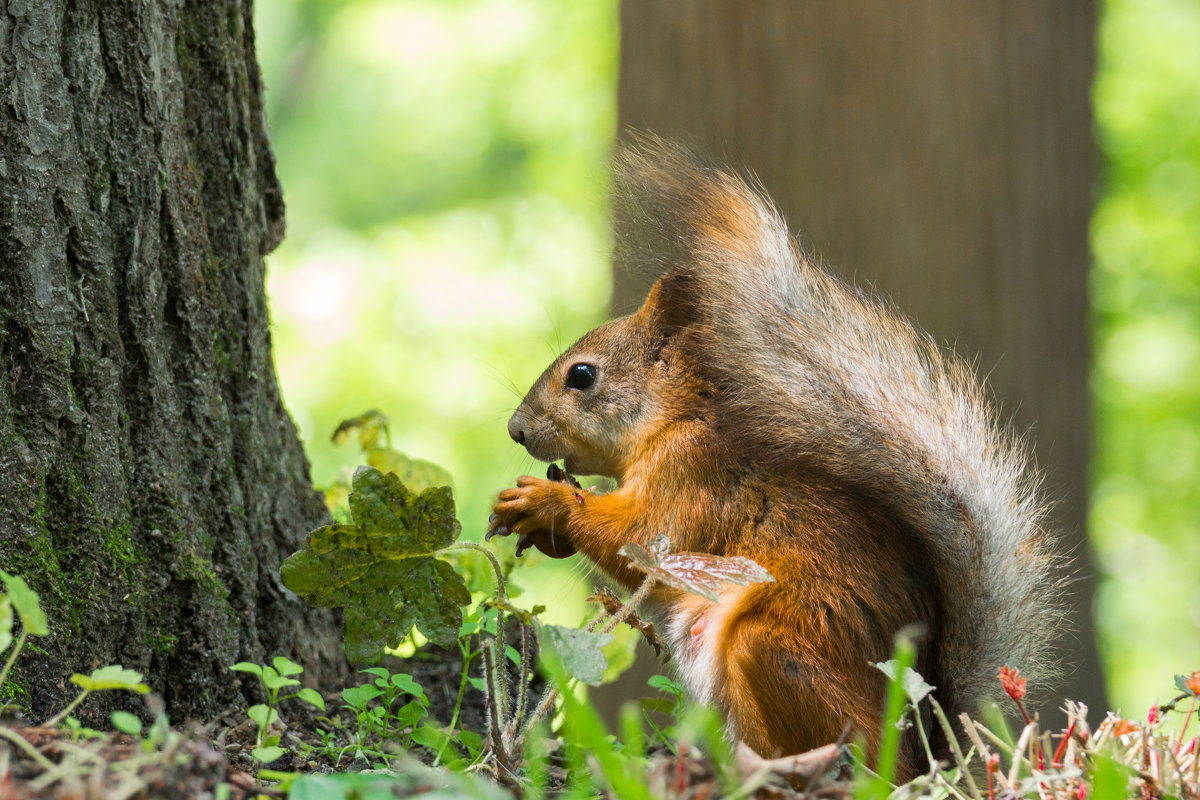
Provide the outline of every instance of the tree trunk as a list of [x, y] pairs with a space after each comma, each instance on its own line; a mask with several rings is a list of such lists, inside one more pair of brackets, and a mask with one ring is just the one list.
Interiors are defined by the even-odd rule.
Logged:
[[[1057, 514], [1080, 579], [1072, 592], [1076, 630], [1069, 642], [1067, 695], [1099, 711], [1106, 709], [1091, 608], [1094, 581], [1085, 532], [1088, 441], [1087, 234], [1091, 202], [1093, 152], [1089, 96], [1093, 67], [1094, 10], [1091, 3], [988, 2], [984, 3], [759, 0], [697, 0], [653, 2], [623, 1], [619, 116], [622, 126], [693, 140], [754, 170], [804, 241], [850, 279], [874, 285], [926, 328], [975, 362], [1021, 430], [1031, 428], [1050, 497], [1061, 498]], [[645, 288], [619, 274], [616, 304], [625, 311], [639, 300]]]
[[[27, 578], [47, 607], [52, 635], [24, 657], [14, 682], [5, 688], [41, 717], [62, 706], [69, 674], [113, 662], [142, 671], [174, 715], [208, 715], [237, 698], [231, 663], [286, 654], [305, 664], [309, 680], [331, 680], [344, 669], [337, 621], [329, 611], [306, 609], [278, 580], [278, 564], [327, 516], [276, 385], [265, 299], [263, 258], [283, 237], [283, 205], [267, 136], [249, 0], [120, 3], [8, 0], [0, 21], [3, 97], [0, 101], [0, 294], [0, 567]], [[82, 709], [95, 719], [114, 701], [98, 697]]]

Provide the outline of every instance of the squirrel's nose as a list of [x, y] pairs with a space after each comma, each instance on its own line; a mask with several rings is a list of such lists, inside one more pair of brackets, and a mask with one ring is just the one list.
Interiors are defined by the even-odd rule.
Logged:
[[507, 429], [510, 436], [517, 444], [524, 445], [526, 440], [525, 432], [522, 425], [522, 420], [515, 413], [508, 423]]

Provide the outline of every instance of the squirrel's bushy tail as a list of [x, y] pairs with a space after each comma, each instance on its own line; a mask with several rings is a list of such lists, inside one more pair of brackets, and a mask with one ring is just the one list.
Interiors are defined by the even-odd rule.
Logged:
[[885, 305], [825, 273], [793, 240], [782, 217], [766, 197], [729, 169], [702, 162], [683, 147], [647, 137], [617, 155], [616, 205], [619, 260], [633, 268], [686, 273], [691, 320], [699, 328], [705, 360], [718, 387], [724, 426], [779, 470], [802, 462], [878, 499], [930, 542], [946, 604], [941, 634], [933, 650], [938, 677], [956, 711], [971, 710], [997, 692], [997, 668], [1007, 663], [1030, 675], [1031, 684], [1045, 678], [1052, 632], [1061, 627], [1059, 559], [1043, 527], [1044, 512], [1025, 445], [999, 424], [972, 369]]

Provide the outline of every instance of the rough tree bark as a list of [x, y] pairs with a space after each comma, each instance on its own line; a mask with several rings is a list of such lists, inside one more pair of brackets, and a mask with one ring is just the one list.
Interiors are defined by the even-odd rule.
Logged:
[[[47, 606], [53, 635], [27, 656], [6, 691], [42, 715], [61, 705], [69, 674], [116, 662], [142, 671], [174, 715], [206, 715], [235, 699], [237, 688], [228, 664], [285, 653], [307, 664], [309, 679], [330, 680], [344, 669], [334, 615], [308, 609], [278, 583], [278, 565], [325, 516], [295, 430], [278, 395], [265, 300], [263, 258], [284, 234], [283, 205], [266, 130], [249, 0], [119, 3], [7, 0], [0, 17], [0, 296], [0, 567], [28, 578]], [[96, 719], [106, 702], [99, 696], [90, 713]]]
[[[1030, 429], [1080, 577], [1073, 591], [1076, 630], [1068, 642], [1066, 694], [1098, 710], [1106, 707], [1092, 620], [1093, 579], [1085, 528], [1088, 444], [1087, 229], [1091, 206], [1093, 149], [1089, 100], [1094, 58], [1094, 4], [994, 1], [979, 3], [761, 0], [750, 4], [736, 0], [625, 1], [621, 6], [620, 125], [695, 141], [754, 170], [804, 240], [847, 277], [876, 286], [925, 327], [975, 361], [1020, 429]], [[645, 290], [634, 280], [617, 275], [617, 310], [628, 309]]]

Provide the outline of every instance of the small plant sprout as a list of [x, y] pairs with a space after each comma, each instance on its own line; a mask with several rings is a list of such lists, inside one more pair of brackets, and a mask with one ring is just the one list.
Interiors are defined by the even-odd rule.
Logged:
[[150, 687], [142, 682], [143, 678], [142, 674], [134, 670], [126, 669], [119, 665], [111, 665], [96, 669], [89, 675], [75, 674], [70, 677], [70, 681], [82, 687], [82, 691], [61, 711], [46, 722], [47, 727], [56, 725], [81, 704], [87, 695], [94, 691], [113, 690], [127, 690], [142, 694], [149, 693]]
[[307, 703], [323, 711], [325, 707], [323, 698], [316, 690], [306, 687], [281, 697], [281, 691], [286, 688], [300, 685], [300, 681], [294, 677], [303, 673], [303, 666], [277, 655], [272, 662], [273, 666], [255, 664], [250, 662], [240, 662], [231, 666], [231, 670], [253, 674], [258, 677], [267, 698], [267, 703], [254, 705], [247, 709], [247, 714], [257, 727], [256, 745], [250, 754], [258, 763], [267, 764], [281, 757], [285, 751], [278, 743], [278, 737], [269, 735], [269, 729], [278, 719], [278, 706], [281, 701], [294, 698]]
[[[11, 651], [0, 672], [0, 685], [3, 684], [16, 661], [29, 635], [46, 636], [49, 632], [47, 619], [40, 606], [38, 594], [27, 585], [22, 577], [10, 575], [0, 569], [0, 579], [5, 583], [5, 592], [0, 598], [0, 654], [12, 646]], [[14, 646], [12, 634], [14, 619], [14, 609], [21, 622], [21, 630]]]

